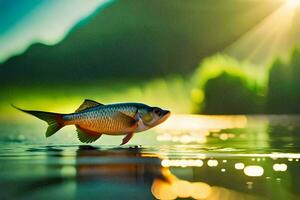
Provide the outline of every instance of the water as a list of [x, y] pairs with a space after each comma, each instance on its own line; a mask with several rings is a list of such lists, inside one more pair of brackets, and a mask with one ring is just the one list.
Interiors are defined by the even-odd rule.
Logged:
[[129, 144], [121, 147], [117, 145], [121, 141], [121, 137], [105, 137], [90, 145], [83, 145], [78, 142], [72, 128], [66, 128], [48, 140], [43, 137], [45, 126], [38, 121], [20, 122], [2, 122], [0, 126], [1, 139], [0, 156], [0, 177], [1, 199], [121, 199], [173, 199], [177, 198], [186, 199], [238, 199], [300, 199], [300, 116], [202, 116], [176, 115], [155, 130], [136, 134]]

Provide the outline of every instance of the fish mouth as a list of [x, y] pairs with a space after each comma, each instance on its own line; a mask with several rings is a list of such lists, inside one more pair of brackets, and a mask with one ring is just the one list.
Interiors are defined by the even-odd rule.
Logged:
[[168, 119], [171, 114], [171, 112], [167, 110], [162, 110], [161, 114], [158, 116], [161, 117], [157, 120], [155, 120], [157, 121], [149, 126], [153, 127], [156, 126], [162, 123]]
[[160, 120], [159, 119], [159, 124], [163, 122], [168, 119], [171, 114], [172, 113], [168, 110], [163, 110], [163, 114]]

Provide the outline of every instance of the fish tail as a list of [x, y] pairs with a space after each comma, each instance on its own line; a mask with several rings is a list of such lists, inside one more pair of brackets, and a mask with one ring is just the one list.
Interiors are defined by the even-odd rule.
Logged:
[[46, 133], [45, 132], [46, 137], [49, 137], [56, 133], [59, 130], [64, 126], [63, 114], [47, 112], [42, 111], [24, 110], [13, 105], [11, 106], [21, 111], [32, 115], [48, 123], [49, 126], [48, 127]]

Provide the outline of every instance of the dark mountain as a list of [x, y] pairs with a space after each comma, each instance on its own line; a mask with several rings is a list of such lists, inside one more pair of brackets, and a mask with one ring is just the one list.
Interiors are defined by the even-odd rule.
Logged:
[[155, 0], [151, 1], [131, 0], [121, 0], [92, 15], [89, 19], [74, 28], [62, 42], [52, 46], [48, 46], [41, 44], [34, 44], [23, 54], [12, 58], [0, 65], [0, 81], [1, 85], [12, 84], [22, 85], [43, 84], [58, 82], [66, 82], [70, 83], [77, 82], [95, 81], [106, 78], [117, 78], [146, 77], [157, 76], [170, 73], [190, 73], [198, 64], [202, 58], [223, 49], [250, 29], [266, 16], [270, 14], [279, 4], [271, 0], [226, 0], [191, 0], [187, 1], [171, 0]]

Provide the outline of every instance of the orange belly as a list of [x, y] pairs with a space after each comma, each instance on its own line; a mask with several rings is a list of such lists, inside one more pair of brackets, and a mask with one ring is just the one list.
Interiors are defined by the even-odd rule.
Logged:
[[128, 126], [128, 123], [125, 122], [119, 119], [107, 118], [108, 119], [103, 119], [83, 120], [79, 120], [73, 123], [83, 128], [89, 130], [103, 134], [112, 135], [123, 135], [128, 133], [135, 132], [136, 128], [137, 128], [137, 124], [132, 126]]

